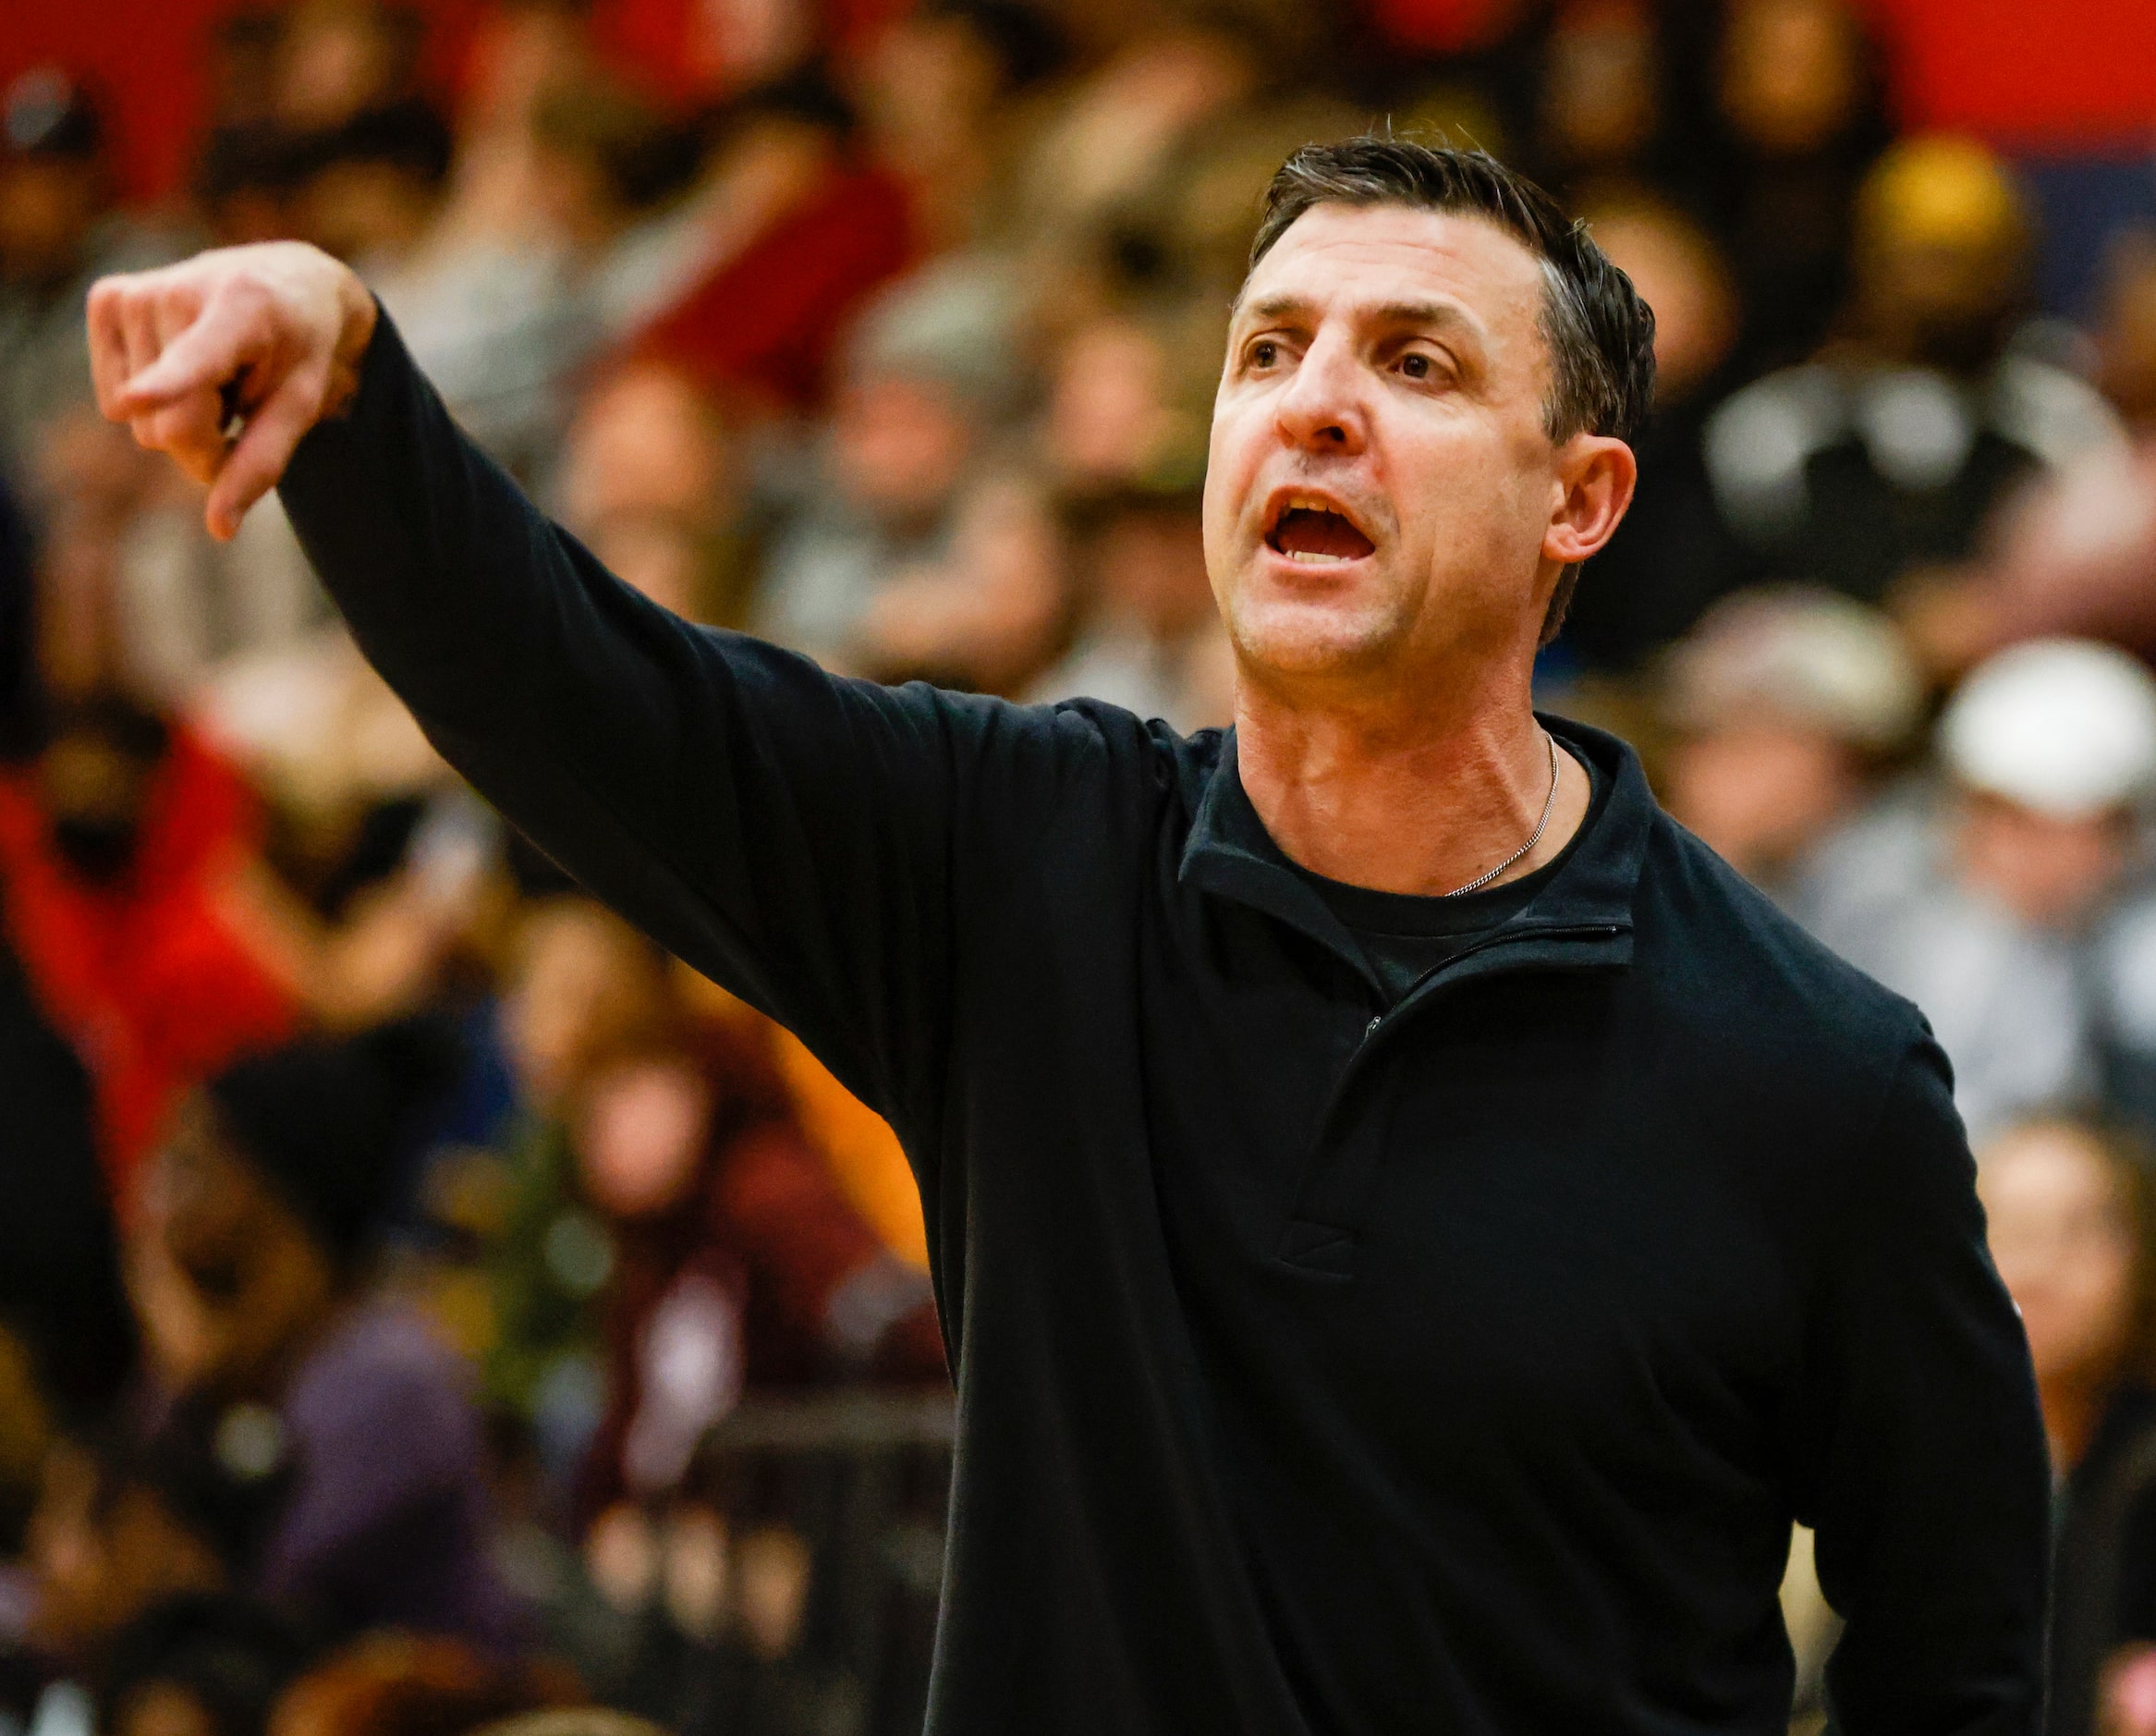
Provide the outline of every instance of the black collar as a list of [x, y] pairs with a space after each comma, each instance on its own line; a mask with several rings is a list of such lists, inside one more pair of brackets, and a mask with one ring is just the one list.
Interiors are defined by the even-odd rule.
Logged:
[[[1585, 821], [1586, 830], [1548, 885], [1490, 937], [1504, 943], [1504, 964], [1541, 962], [1622, 965], [1629, 960], [1634, 896], [1658, 807], [1634, 751], [1614, 736], [1571, 721], [1536, 714], [1559, 741], [1593, 764], [1606, 789]], [[1239, 775], [1235, 731], [1222, 736], [1219, 752], [1198, 804], [1180, 863], [1179, 883], [1243, 904], [1287, 923], [1326, 947], [1375, 984], [1369, 967], [1351, 934], [1272, 839], [1246, 793]], [[1532, 938], [1560, 944], [1559, 957], [1538, 946], [1529, 953], [1509, 944]]]

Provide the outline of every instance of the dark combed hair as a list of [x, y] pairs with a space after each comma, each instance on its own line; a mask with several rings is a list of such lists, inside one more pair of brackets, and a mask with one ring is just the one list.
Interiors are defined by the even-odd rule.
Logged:
[[1249, 257], [1253, 268], [1302, 214], [1322, 202], [1361, 206], [1396, 205], [1482, 217], [1512, 235], [1542, 263], [1546, 287], [1541, 321], [1553, 364], [1553, 388], [1545, 410], [1548, 432], [1559, 443], [1583, 431], [1633, 441], [1645, 424], [1654, 380], [1654, 317], [1626, 275], [1607, 258], [1581, 224], [1568, 218], [1550, 195], [1481, 150], [1457, 150], [1384, 133], [1298, 148], [1273, 176]]

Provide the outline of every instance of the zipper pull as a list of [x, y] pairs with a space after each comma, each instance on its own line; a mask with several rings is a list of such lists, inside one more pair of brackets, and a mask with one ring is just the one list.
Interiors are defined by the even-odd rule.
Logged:
[[1363, 1033], [1362, 1041], [1366, 1043], [1376, 1033], [1383, 1022], [1383, 1015], [1381, 1014], [1371, 1019], [1367, 1025]]

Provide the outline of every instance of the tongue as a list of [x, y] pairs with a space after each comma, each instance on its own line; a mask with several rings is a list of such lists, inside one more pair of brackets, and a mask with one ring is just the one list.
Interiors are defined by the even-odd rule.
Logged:
[[1273, 545], [1284, 554], [1312, 554], [1348, 559], [1358, 558], [1373, 552], [1373, 544], [1343, 516], [1327, 511], [1294, 507], [1283, 515], [1273, 538]]

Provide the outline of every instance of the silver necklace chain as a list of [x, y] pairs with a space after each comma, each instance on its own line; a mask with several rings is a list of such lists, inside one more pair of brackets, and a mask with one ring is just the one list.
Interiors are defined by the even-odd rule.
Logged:
[[1553, 815], [1559, 785], [1559, 768], [1558, 747], [1554, 738], [1545, 730], [1544, 735], [1549, 746], [1551, 764], [1551, 781], [1548, 795], [1540, 819], [1529, 837], [1512, 855], [1483, 874], [1441, 897], [1455, 898], [1474, 892], [1489, 885], [1530, 853], [1540, 842]]

